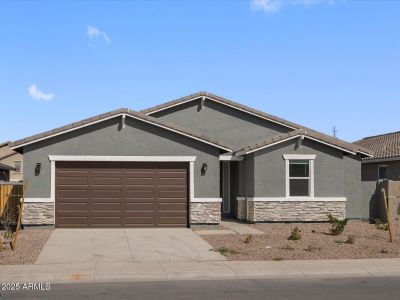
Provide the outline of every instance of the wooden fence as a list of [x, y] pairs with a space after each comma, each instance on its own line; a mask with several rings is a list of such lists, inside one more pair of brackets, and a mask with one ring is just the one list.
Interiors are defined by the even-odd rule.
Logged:
[[16, 223], [18, 216], [18, 208], [20, 199], [23, 195], [23, 184], [8, 184], [0, 183], [0, 220], [6, 217], [14, 219]]

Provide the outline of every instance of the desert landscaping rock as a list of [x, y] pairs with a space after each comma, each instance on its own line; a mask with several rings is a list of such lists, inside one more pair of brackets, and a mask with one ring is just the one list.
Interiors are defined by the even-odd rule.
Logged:
[[52, 231], [52, 228], [40, 229], [35, 229], [27, 229], [21, 230], [18, 236], [17, 242], [17, 246], [15, 251], [11, 250], [10, 245], [3, 245], [3, 249], [0, 253], [0, 265], [30, 264], [33, 264], [36, 260], [48, 239]]
[[[262, 235], [253, 235], [249, 243], [244, 242], [248, 236], [243, 234], [231, 235], [210, 235], [202, 237], [216, 249], [223, 247], [230, 249], [236, 250], [239, 254], [224, 254], [230, 260], [273, 260], [280, 258], [287, 260], [341, 259], [381, 258], [400, 257], [400, 238], [399, 221], [392, 225], [394, 233], [394, 240], [392, 243], [388, 241], [388, 232], [383, 230], [379, 230], [372, 224], [360, 221], [349, 221], [342, 235], [334, 236], [329, 234], [330, 223], [299, 223], [285, 224], [279, 223], [251, 224], [250, 226], [265, 233]], [[301, 231], [301, 239], [297, 241], [288, 240], [290, 233], [296, 225]], [[345, 243], [350, 235], [354, 236], [354, 244]], [[267, 250], [266, 246], [273, 246]], [[338, 239], [344, 243], [338, 243]]]

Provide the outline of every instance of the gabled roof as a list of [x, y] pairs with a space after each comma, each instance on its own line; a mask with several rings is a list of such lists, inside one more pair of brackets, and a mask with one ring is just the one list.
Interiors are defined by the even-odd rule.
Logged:
[[355, 145], [329, 136], [309, 129], [299, 129], [290, 132], [281, 134], [271, 137], [262, 140], [256, 143], [247, 146], [235, 152], [234, 151], [234, 155], [239, 156], [255, 152], [266, 148], [295, 138], [302, 137], [310, 139], [315, 141], [343, 151], [354, 155], [358, 153], [367, 156], [372, 156], [374, 152]]
[[211, 138], [207, 136], [165, 121], [125, 108], [121, 108], [113, 111], [102, 114], [67, 125], [19, 140], [15, 141], [10, 144], [11, 149], [15, 150], [27, 145], [62, 134], [84, 127], [110, 119], [115, 117], [124, 115], [165, 129], [188, 137], [227, 151], [232, 151], [234, 147], [221, 141]]
[[291, 129], [297, 129], [302, 128], [302, 126], [275, 116], [266, 113], [249, 107], [233, 101], [214, 94], [202, 91], [180, 98], [140, 111], [143, 113], [149, 115], [162, 111], [181, 104], [200, 99], [204, 97], [209, 100], [228, 106], [237, 110], [243, 111], [249, 114], [254, 115], [258, 117], [281, 125]]
[[257, 143], [248, 146], [236, 151], [235, 153], [246, 153], [245, 148], [256, 147], [256, 149], [260, 143], [267, 147], [267, 143], [274, 143], [275, 140], [287, 139], [295, 135], [303, 135], [327, 144], [334, 147], [339, 148], [351, 153], [360, 153], [370, 157], [373, 152], [355, 145], [329, 136], [300, 125], [286, 120], [249, 107], [205, 91], [202, 91], [177, 99], [140, 111], [143, 113], [150, 115], [163, 110], [192, 101], [200, 99], [203, 97], [208, 100], [214, 101], [219, 103], [261, 118], [284, 126], [293, 130], [293, 131], [265, 139]]
[[387, 159], [398, 157], [400, 158], [400, 131], [396, 132], [393, 132], [380, 135], [372, 136], [364, 138], [361, 140], [354, 142], [354, 144], [361, 146], [370, 150], [375, 153], [373, 159], [382, 159], [389, 158]]

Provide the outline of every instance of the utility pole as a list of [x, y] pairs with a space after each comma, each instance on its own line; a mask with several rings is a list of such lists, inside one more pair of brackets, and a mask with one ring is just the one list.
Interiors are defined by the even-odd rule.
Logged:
[[333, 133], [333, 137], [336, 139], [337, 138], [337, 134], [338, 130], [337, 131], [336, 126], [333, 126], [333, 131], [332, 129]]

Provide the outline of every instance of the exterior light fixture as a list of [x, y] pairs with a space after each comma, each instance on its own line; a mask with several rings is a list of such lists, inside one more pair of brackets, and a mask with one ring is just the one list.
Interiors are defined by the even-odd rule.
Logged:
[[201, 175], [204, 176], [206, 174], [208, 166], [207, 163], [203, 163], [201, 169]]
[[39, 176], [41, 168], [41, 163], [36, 163], [35, 170], [35, 176]]

